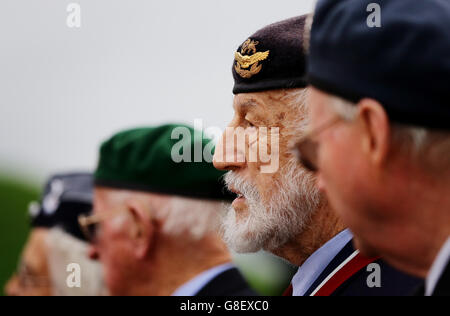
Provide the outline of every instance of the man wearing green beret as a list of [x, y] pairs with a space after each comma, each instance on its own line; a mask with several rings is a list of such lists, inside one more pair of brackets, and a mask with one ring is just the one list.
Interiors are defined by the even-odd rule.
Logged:
[[187, 126], [177, 125], [165, 125], [160, 127], [129, 130], [115, 135], [101, 146], [99, 162], [95, 175], [94, 204], [94, 216], [80, 218], [80, 223], [92, 242], [90, 253], [91, 258], [99, 257], [104, 267], [105, 279], [111, 295], [166, 296], [245, 296], [254, 294], [236, 268], [232, 265], [230, 253], [218, 234], [218, 218], [224, 203], [230, 198], [220, 182], [223, 173], [215, 170], [211, 163], [195, 161], [195, 153], [200, 148], [202, 154], [213, 148], [211, 140], [198, 136], [199, 132]]

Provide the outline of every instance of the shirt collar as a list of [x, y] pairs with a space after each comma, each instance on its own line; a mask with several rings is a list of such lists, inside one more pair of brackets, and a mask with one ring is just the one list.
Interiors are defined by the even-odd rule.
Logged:
[[432, 266], [428, 275], [426, 279], [425, 286], [425, 295], [430, 296], [432, 295], [449, 261], [450, 257], [450, 237], [448, 239], [441, 249]]
[[346, 244], [352, 240], [353, 236], [350, 230], [346, 229], [331, 239], [309, 257], [298, 270], [292, 280], [293, 292], [293, 296], [304, 296], [307, 291], [339, 252], [344, 248]]
[[216, 277], [220, 274], [235, 267], [232, 263], [227, 263], [222, 265], [217, 266], [203, 272], [192, 279], [177, 289], [171, 296], [194, 296], [205, 286]]

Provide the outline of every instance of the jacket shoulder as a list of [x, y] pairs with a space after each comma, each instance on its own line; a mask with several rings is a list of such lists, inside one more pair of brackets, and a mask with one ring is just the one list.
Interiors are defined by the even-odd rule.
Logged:
[[218, 275], [201, 289], [196, 296], [256, 296], [258, 295], [249, 285], [237, 268], [232, 268]]

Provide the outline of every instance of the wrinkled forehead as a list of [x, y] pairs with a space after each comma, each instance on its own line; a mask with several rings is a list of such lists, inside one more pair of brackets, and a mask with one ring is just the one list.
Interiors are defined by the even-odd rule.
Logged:
[[241, 93], [243, 94], [239, 94], [235, 95], [233, 102], [233, 107], [236, 112], [246, 112], [250, 110], [253, 111], [261, 110], [263, 109], [260, 109], [265, 107], [265, 103], [261, 95], [256, 95], [253, 93]]
[[273, 114], [278, 112], [287, 110], [290, 103], [294, 102], [296, 90], [271, 90], [267, 91], [251, 93], [243, 93], [235, 95], [233, 103], [233, 106], [236, 112], [246, 112], [250, 111], [255, 112], [264, 112], [264, 114], [269, 115]]
[[273, 90], [256, 93], [249, 93], [237, 94], [234, 99], [234, 105], [235, 115], [243, 117], [250, 114], [251, 121], [259, 126], [264, 126], [293, 127], [297, 123], [303, 126], [304, 119], [308, 118], [308, 110], [307, 97], [309, 90], [305, 88], [298, 88], [296, 89], [289, 89]]

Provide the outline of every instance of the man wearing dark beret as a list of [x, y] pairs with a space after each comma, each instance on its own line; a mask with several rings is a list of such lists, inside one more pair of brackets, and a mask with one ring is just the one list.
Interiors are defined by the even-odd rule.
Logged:
[[200, 154], [212, 157], [211, 151], [214, 147], [210, 139], [196, 136], [203, 133], [183, 125], [165, 125], [156, 127], [128, 130], [117, 134], [101, 145], [98, 167], [95, 174], [94, 216], [80, 219], [80, 223], [91, 236], [92, 245], [90, 253], [92, 257], [99, 257], [104, 267], [106, 283], [112, 295], [163, 296], [245, 296], [255, 295], [231, 261], [230, 253], [218, 234], [218, 220], [223, 204], [231, 198], [220, 181], [223, 173], [214, 169], [213, 164], [204, 160], [196, 162], [195, 152], [200, 149]]
[[[237, 50], [233, 64], [234, 88], [234, 117], [216, 148], [214, 163], [218, 169], [229, 171], [225, 178], [230, 190], [237, 194], [225, 220], [225, 238], [230, 247], [239, 252], [253, 252], [263, 249], [283, 258], [299, 268], [286, 295], [302, 296], [311, 295], [406, 295], [419, 281], [402, 274], [376, 258], [368, 259], [358, 256], [352, 246], [352, 236], [316, 188], [314, 175], [298, 163], [290, 148], [296, 137], [304, 134], [307, 117], [305, 65], [304, 44], [304, 30], [309, 16], [300, 16], [267, 26], [248, 38]], [[383, 271], [380, 277], [381, 287], [367, 283], [372, 274], [367, 266], [375, 262]], [[271, 161], [261, 158], [261, 146], [271, 153]], [[259, 159], [251, 159], [255, 156], [255, 148], [259, 149]], [[245, 137], [240, 142], [235, 140], [239, 133]]]
[[[310, 84], [311, 133], [296, 145], [304, 165], [317, 172], [319, 186], [327, 195], [332, 205], [355, 234], [356, 245], [365, 256], [381, 255], [394, 266], [406, 272], [427, 279], [420, 295], [450, 295], [450, 90], [448, 86], [450, 75], [450, 2], [445, 0], [416, 1], [412, 0], [378, 1], [378, 7], [373, 7], [372, 1], [320, 0], [317, 6], [311, 33], [308, 76]], [[372, 18], [380, 19], [379, 23], [369, 23], [374, 10], [379, 10]]]
[[[45, 187], [41, 203], [31, 203], [30, 208], [30, 213], [32, 229], [24, 249], [17, 273], [11, 278], [6, 287], [5, 292], [11, 296], [66, 296], [81, 295], [86, 296], [104, 294], [104, 290], [100, 265], [86, 257], [87, 244], [78, 224], [78, 216], [90, 214], [92, 210], [92, 194], [93, 186], [91, 173], [69, 173], [56, 175], [50, 178]], [[80, 287], [67, 285], [68, 274], [67, 269], [70, 263], [77, 263], [80, 268]]]

